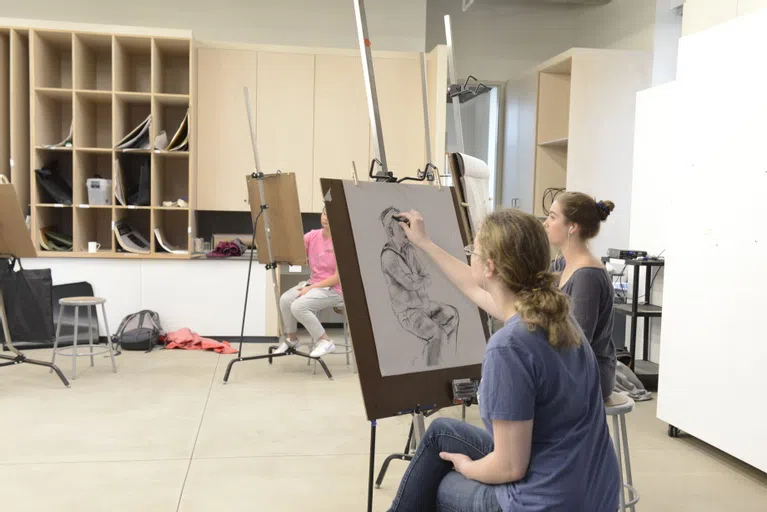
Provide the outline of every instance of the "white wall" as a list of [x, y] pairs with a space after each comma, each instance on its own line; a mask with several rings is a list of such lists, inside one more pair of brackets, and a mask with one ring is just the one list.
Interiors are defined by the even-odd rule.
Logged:
[[654, 39], [656, 8], [656, 0], [613, 0], [607, 5], [587, 7], [579, 15], [578, 20], [581, 32], [578, 46], [595, 48], [640, 50], [651, 51], [653, 47]]
[[[229, 0], [132, 0], [128, 2], [83, 0], [39, 0], [27, 1], [1, 0], [0, 12], [3, 17], [181, 29], [191, 29], [197, 39], [287, 45], [331, 47], [356, 47], [357, 43], [353, 4], [351, 0]], [[366, 5], [370, 37], [374, 48], [379, 50], [424, 51], [426, 0], [366, 0]]]
[[460, 0], [428, 0], [426, 22], [426, 47], [445, 43], [444, 15], [449, 14], [451, 18], [456, 65], [459, 76], [473, 75], [482, 80], [491, 81], [505, 81], [520, 74], [535, 65], [576, 45], [581, 29], [577, 14], [582, 8], [552, 4], [522, 5], [492, 5], [476, 2], [466, 13], [462, 12]]

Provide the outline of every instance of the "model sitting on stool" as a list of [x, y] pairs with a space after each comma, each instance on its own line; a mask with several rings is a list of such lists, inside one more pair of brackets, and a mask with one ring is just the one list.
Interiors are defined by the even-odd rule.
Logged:
[[560, 274], [559, 288], [571, 298], [571, 310], [595, 353], [599, 367], [603, 400], [607, 400], [611, 395], [615, 386], [617, 358], [613, 337], [613, 314], [614, 292], [612, 280], [602, 264], [590, 251], [588, 242], [598, 235], [601, 223], [606, 220], [615, 206], [611, 201], [596, 201], [593, 197], [577, 192], [566, 192], [556, 197], [551, 207], [549, 215], [544, 224], [550, 243], [561, 251], [561, 257], [552, 263], [551, 270]]
[[474, 244], [465, 248], [472, 260], [470, 265], [451, 256], [428, 239], [422, 217], [414, 211], [405, 215], [410, 224], [400, 223], [413, 244], [425, 252], [469, 299], [506, 324], [489, 339], [484, 357], [479, 395], [480, 414], [487, 430], [457, 420], [442, 418], [432, 421], [405, 474], [391, 508], [392, 512], [450, 510], [465, 512], [522, 512], [541, 511], [572, 512], [613, 512], [618, 509], [620, 484], [618, 461], [608, 431], [596, 358], [584, 335], [570, 315], [567, 297], [557, 288], [549, 271], [550, 249], [545, 230], [538, 219], [515, 209], [491, 214], [485, 219]]
[[321, 310], [340, 305], [343, 299], [329, 225], [325, 209], [321, 214], [322, 229], [312, 230], [304, 235], [304, 242], [310, 269], [310, 279], [287, 291], [280, 297], [280, 308], [286, 335], [274, 353], [279, 354], [288, 350], [289, 346], [296, 347], [300, 344], [297, 334], [297, 322], [301, 322], [310, 334], [315, 345], [309, 356], [319, 358], [335, 350], [335, 344], [327, 335], [317, 315]]

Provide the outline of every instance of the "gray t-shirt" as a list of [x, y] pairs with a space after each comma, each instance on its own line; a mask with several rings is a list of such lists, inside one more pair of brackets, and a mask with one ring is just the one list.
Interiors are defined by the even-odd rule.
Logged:
[[[615, 385], [616, 363], [616, 350], [612, 337], [614, 321], [613, 316], [614, 291], [611, 280], [605, 269], [593, 267], [582, 267], [574, 272], [561, 290], [571, 298], [571, 311], [592, 347], [597, 359], [599, 366], [602, 395], [605, 400], [611, 395]], [[565, 258], [558, 258], [552, 265], [552, 271], [561, 272], [565, 266]]]
[[479, 399], [481, 417], [488, 431], [493, 434], [492, 420], [520, 421], [533, 420], [531, 455], [526, 475], [520, 481], [496, 486], [496, 494], [503, 512], [613, 512], [618, 509], [620, 481], [617, 458], [610, 439], [600, 387], [599, 371], [593, 351], [584, 338], [578, 347], [556, 350], [549, 344], [545, 332], [540, 329], [530, 330], [517, 314], [489, 339], [483, 362]]

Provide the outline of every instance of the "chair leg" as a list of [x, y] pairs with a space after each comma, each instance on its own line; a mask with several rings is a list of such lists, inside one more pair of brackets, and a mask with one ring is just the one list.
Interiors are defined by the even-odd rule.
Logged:
[[[57, 322], [56, 334], [55, 338], [51, 363], [52, 365], [55, 363], [56, 353], [58, 348], [58, 344], [60, 336], [62, 321], [61, 323], [63, 310], [65, 306], [60, 305], [60, 309]], [[49, 369], [49, 373], [53, 373], [53, 368]]]
[[[633, 480], [631, 470], [631, 466], [626, 421], [625, 415], [621, 415], [620, 421], [622, 432], [622, 437], [626, 468], [626, 480], [629, 487], [629, 500], [632, 501], [636, 498], [633, 485]], [[635, 505], [631, 504], [630, 508], [632, 512], [635, 512]]]
[[88, 306], [88, 333], [89, 341], [90, 359], [90, 363], [91, 367], [94, 367], [94, 358], [93, 351], [94, 353], [93, 340], [93, 331], [92, 306]]
[[77, 350], [78, 334], [79, 312], [79, 306], [74, 306], [75, 310], [74, 315], [74, 324], [72, 354], [72, 374], [71, 376], [72, 380], [76, 380], [76, 364], [78, 351]]
[[625, 512], [625, 499], [624, 486], [623, 467], [621, 451], [621, 434], [618, 417], [613, 415], [613, 429], [614, 445], [619, 464], [620, 482], [620, 496], [619, 494], [620, 511]]
[[113, 369], [113, 373], [117, 373], [113, 344], [112, 343], [111, 332], [109, 329], [107, 316], [104, 303], [101, 304], [103, 320], [105, 325], [107, 340], [107, 344], [111, 360], [112, 367]]
[[348, 367], [350, 364], [350, 358], [351, 346], [349, 342], [348, 329], [348, 323], [346, 319], [345, 317], [344, 322], [344, 340], [346, 351], [346, 363]]

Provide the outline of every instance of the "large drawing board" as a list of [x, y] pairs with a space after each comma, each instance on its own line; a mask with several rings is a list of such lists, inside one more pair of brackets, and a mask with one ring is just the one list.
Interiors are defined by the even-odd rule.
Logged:
[[271, 238], [272, 261], [269, 261], [269, 253], [267, 249], [266, 232], [266, 224], [264, 215], [259, 219], [256, 232], [257, 254], [259, 263], [266, 264], [274, 262], [296, 265], [306, 265], [307, 259], [303, 239], [303, 229], [295, 173], [273, 173], [265, 175], [259, 179], [248, 175], [247, 180], [249, 199], [253, 221], [255, 221], [261, 210], [262, 203], [259, 182], [263, 188], [264, 196], [264, 204], [269, 205], [265, 212], [268, 216]]
[[20, 258], [23, 257], [36, 257], [36, 251], [32, 242], [29, 231], [27, 230], [21, 206], [16, 193], [15, 188], [12, 184], [0, 184], [0, 254], [10, 254]]
[[[380, 216], [389, 205], [404, 211], [415, 209], [423, 212], [431, 237], [441, 246], [459, 258], [466, 258], [463, 248], [470, 240], [460, 220], [459, 204], [453, 187], [439, 189], [417, 185], [361, 182], [357, 185], [350, 181], [322, 179], [321, 183], [331, 230], [367, 416], [371, 420], [402, 414], [416, 408], [446, 407], [452, 404], [451, 382], [456, 378], [480, 378], [482, 358], [488, 335], [484, 313], [464, 297], [426, 256], [413, 247], [405, 250], [395, 244], [395, 252], [386, 248], [392, 240]], [[428, 274], [427, 305], [421, 314], [416, 306], [400, 312], [401, 301], [392, 299], [390, 284], [386, 272], [404, 254], [403, 264], [414, 257], [409, 251], [416, 251], [424, 274]], [[433, 329], [430, 343], [443, 342], [437, 364], [429, 360], [428, 343], [412, 332], [427, 325], [424, 337]], [[441, 335], [434, 335], [435, 324], [457, 327], [452, 340], [440, 339]]]

